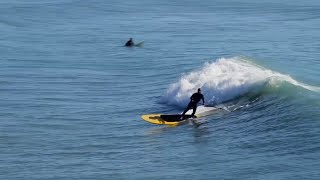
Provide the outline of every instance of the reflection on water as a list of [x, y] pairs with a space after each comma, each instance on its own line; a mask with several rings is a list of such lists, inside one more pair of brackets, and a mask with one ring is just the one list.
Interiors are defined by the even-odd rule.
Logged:
[[159, 126], [158, 126], [149, 130], [145, 132], [145, 135], [149, 136], [158, 135], [163, 133], [177, 126], [171, 126], [163, 125], [163, 126], [161, 125]]

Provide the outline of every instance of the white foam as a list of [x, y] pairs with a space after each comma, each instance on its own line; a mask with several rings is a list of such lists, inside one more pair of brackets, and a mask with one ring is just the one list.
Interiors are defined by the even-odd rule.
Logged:
[[312, 91], [319, 90], [319, 88], [310, 86], [300, 83], [289, 76], [259, 66], [238, 57], [232, 58], [222, 58], [210, 63], [205, 63], [203, 67], [182, 76], [179, 81], [170, 85], [163, 97], [163, 101], [169, 104], [177, 105], [183, 107], [189, 102], [189, 98], [198, 88], [202, 88], [205, 99], [208, 104], [215, 104], [227, 101], [256, 89], [262, 88], [265, 84], [274, 82], [274, 80], [279, 81], [286, 81], [294, 85], [299, 86]]
[[[198, 105], [197, 110], [195, 115], [200, 116], [205, 116], [211, 114], [216, 111], [220, 109], [220, 108], [211, 107], [207, 107], [202, 105], [200, 106], [199, 107]], [[193, 109], [191, 109], [186, 112], [187, 115], [191, 115], [193, 111]]]

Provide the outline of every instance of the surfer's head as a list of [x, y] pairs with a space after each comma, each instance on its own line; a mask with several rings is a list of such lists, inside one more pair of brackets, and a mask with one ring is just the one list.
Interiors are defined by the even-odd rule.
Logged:
[[198, 88], [198, 93], [201, 93], [201, 88]]

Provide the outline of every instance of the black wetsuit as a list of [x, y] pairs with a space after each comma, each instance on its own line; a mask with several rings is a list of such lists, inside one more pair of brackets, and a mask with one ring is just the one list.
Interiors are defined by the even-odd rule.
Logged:
[[130, 47], [134, 45], [133, 41], [131, 40], [129, 40], [125, 45], [125, 46], [129, 46]]
[[192, 115], [193, 117], [196, 111], [198, 102], [202, 99], [204, 104], [204, 98], [202, 94], [200, 93], [194, 93], [190, 98], [191, 100], [184, 112], [183, 111], [182, 116], [190, 109], [192, 108], [193, 110]]

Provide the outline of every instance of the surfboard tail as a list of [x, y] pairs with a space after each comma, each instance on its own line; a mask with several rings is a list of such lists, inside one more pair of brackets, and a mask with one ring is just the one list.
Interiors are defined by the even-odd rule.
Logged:
[[143, 47], [144, 45], [144, 41], [140, 42], [134, 45], [135, 46], [139, 47]]

